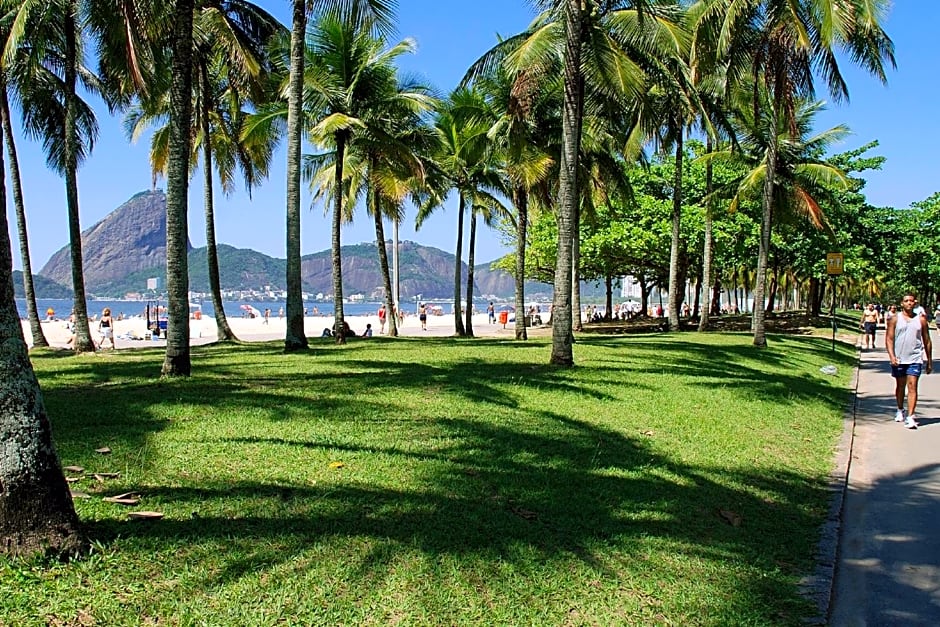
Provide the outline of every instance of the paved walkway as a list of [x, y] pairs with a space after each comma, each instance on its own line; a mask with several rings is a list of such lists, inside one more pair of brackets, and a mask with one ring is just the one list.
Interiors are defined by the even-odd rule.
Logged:
[[[848, 477], [844, 495], [834, 583], [830, 603], [829, 624], [835, 626], [891, 626], [940, 625], [940, 373], [921, 376], [917, 412], [920, 429], [910, 430], [895, 422], [894, 384], [883, 345], [883, 331], [879, 329], [877, 349], [861, 352], [858, 376], [853, 439], [846, 456]], [[934, 354], [940, 366], [940, 340], [934, 331]]]

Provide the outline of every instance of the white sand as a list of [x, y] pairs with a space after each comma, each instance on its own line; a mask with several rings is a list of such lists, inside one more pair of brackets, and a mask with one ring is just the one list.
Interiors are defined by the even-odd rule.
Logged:
[[[268, 341], [284, 339], [286, 331], [286, 320], [272, 316], [267, 325], [261, 318], [250, 319], [238, 317], [229, 317], [228, 322], [236, 336], [242, 341]], [[165, 340], [152, 341], [146, 330], [146, 321], [142, 318], [131, 318], [123, 320], [115, 320], [115, 341], [117, 350], [165, 345]], [[428, 316], [427, 330], [422, 330], [417, 315], [406, 316], [398, 332], [402, 336], [451, 336], [455, 334], [454, 315]], [[514, 338], [514, 322], [506, 325], [488, 323], [487, 314], [473, 315], [473, 334], [478, 337], [498, 337], [509, 339]], [[190, 320], [191, 345], [212, 343], [218, 338], [215, 320], [210, 317], [204, 317], [200, 320]], [[70, 335], [65, 321], [42, 322], [43, 332], [51, 346], [59, 348], [69, 348], [68, 342]], [[312, 339], [320, 337], [324, 328], [332, 328], [334, 321], [333, 316], [307, 316], [305, 320], [305, 334]], [[379, 324], [377, 315], [363, 316], [346, 316], [345, 320], [357, 335], [361, 335], [367, 324], [371, 323], [374, 335], [379, 336]], [[33, 347], [29, 324], [25, 319], [22, 323], [24, 336], [28, 345]], [[100, 340], [96, 322], [90, 322], [92, 336], [96, 342]], [[529, 328], [529, 334], [550, 331], [550, 327]], [[149, 338], [142, 340], [126, 339], [127, 334]], [[547, 321], [547, 316], [543, 313], [543, 320]]]

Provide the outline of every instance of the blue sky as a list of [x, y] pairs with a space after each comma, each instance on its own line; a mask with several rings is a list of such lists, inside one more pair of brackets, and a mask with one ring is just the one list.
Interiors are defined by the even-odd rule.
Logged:
[[[898, 69], [889, 74], [887, 87], [844, 61], [842, 65], [850, 90], [850, 104], [832, 105], [819, 117], [820, 129], [846, 123], [854, 133], [835, 151], [850, 150], [876, 139], [881, 145], [872, 153], [888, 158], [882, 171], [868, 174], [867, 197], [876, 206], [906, 207], [940, 190], [940, 178], [933, 152], [940, 144], [940, 126], [933, 119], [937, 108], [940, 47], [934, 45], [935, 25], [940, 23], [940, 2], [900, 1], [892, 9], [885, 26], [895, 43]], [[522, 31], [533, 16], [524, 0], [482, 0], [459, 2], [452, 0], [400, 0], [399, 36], [415, 38], [419, 52], [402, 60], [403, 70], [421, 75], [444, 93], [456, 85], [469, 64], [495, 43], [497, 33], [507, 35]], [[80, 212], [83, 231], [97, 222], [134, 194], [152, 186], [145, 140], [133, 146], [124, 137], [119, 118], [109, 116], [103, 106], [98, 108], [100, 135], [94, 151], [79, 173]], [[253, 192], [252, 199], [240, 190], [228, 197], [216, 194], [217, 241], [281, 258], [285, 257], [285, 160], [281, 149], [269, 179]], [[27, 210], [32, 264], [36, 273], [54, 252], [68, 243], [64, 182], [46, 167], [40, 143], [20, 137], [18, 144]], [[449, 251], [455, 250], [455, 202], [428, 220], [417, 233], [413, 227], [413, 209], [400, 236]], [[302, 253], [307, 254], [330, 248], [329, 222], [320, 205], [312, 207], [305, 192], [302, 219]], [[197, 176], [190, 186], [190, 238], [194, 246], [205, 245], [201, 182]], [[477, 260], [488, 261], [508, 252], [498, 234], [483, 228], [477, 240]], [[353, 224], [343, 228], [343, 244], [374, 241], [374, 228], [361, 211]], [[290, 18], [288, 0], [260, 0], [261, 4], [286, 24]], [[11, 202], [8, 217], [14, 245], [14, 267], [21, 268]]]

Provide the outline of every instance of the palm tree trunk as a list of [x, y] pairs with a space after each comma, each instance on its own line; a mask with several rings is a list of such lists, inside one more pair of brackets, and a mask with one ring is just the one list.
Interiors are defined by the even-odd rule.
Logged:
[[[398, 335], [392, 288], [392, 284], [389, 273], [389, 265], [384, 232], [383, 218], [378, 200], [378, 194], [370, 187], [369, 193], [372, 213], [375, 223], [376, 238], [380, 268], [384, 287], [386, 307], [386, 319], [388, 326], [388, 335], [393, 337]], [[374, 161], [370, 167], [370, 175], [375, 165]]]
[[209, 119], [209, 86], [208, 71], [205, 62], [199, 64], [200, 72], [202, 113], [200, 122], [203, 140], [204, 202], [208, 274], [211, 298], [215, 315], [218, 341], [233, 341], [237, 339], [227, 321], [221, 295], [220, 274], [215, 234], [212, 162], [212, 146]]
[[769, 290], [768, 289], [767, 303], [765, 310], [765, 314], [771, 314], [775, 308], [779, 281], [778, 279], [779, 273], [778, 261], [775, 261], [773, 271], [771, 275], [771, 282]]
[[168, 319], [166, 351], [162, 371], [163, 376], [187, 376], [191, 375], [189, 313], [188, 250], [188, 194], [192, 94], [192, 65], [191, 67], [194, 0], [177, 0], [174, 11], [174, 26], [172, 46], [172, 82], [170, 88], [169, 155], [167, 177], [167, 273]]
[[462, 322], [460, 303], [461, 299], [462, 257], [463, 222], [465, 209], [465, 198], [463, 193], [459, 193], [458, 208], [458, 214], [457, 237], [455, 255], [455, 275], [454, 298], [455, 331], [458, 336], [464, 336], [466, 332]]
[[[467, 336], [473, 337], [472, 318], [473, 309], [472, 305], [475, 252], [476, 227], [477, 217], [475, 211], [471, 210], [470, 219], [470, 229], [468, 249], [468, 262], [465, 321], [466, 319], [465, 330]], [[518, 319], [520, 313], [517, 309], [516, 318]]]
[[307, 349], [308, 345], [304, 327], [301, 263], [300, 219], [301, 209], [301, 147], [303, 131], [302, 122], [302, 104], [304, 65], [304, 41], [306, 25], [305, 0], [293, 0], [291, 40], [290, 45], [290, 71], [288, 95], [287, 141], [286, 230], [286, 286], [287, 290], [286, 307], [286, 317], [285, 352]]
[[[761, 348], [766, 347], [764, 297], [771, 236], [774, 183], [774, 177], [777, 159], [777, 137], [775, 132], [770, 132], [767, 153], [766, 173], [763, 191], [762, 214], [756, 280], [753, 294], [754, 300], [752, 319], [753, 345]], [[777, 129], [776, 106], [770, 106], [770, 114], [771, 118], [769, 129]]]
[[572, 314], [572, 330], [579, 332], [583, 330], [583, 321], [581, 313], [580, 272], [579, 274], [580, 258], [580, 202], [575, 206], [573, 219], [571, 256], [572, 260], [571, 274]]
[[572, 247], [573, 231], [578, 225], [572, 221], [576, 218], [579, 199], [578, 176], [578, 164], [581, 91], [580, 87], [582, 4], [580, 0], [565, 0], [565, 24], [566, 42], [564, 62], [564, 90], [561, 156], [557, 210], [558, 242], [552, 316], [553, 335], [550, 364], [573, 366], [572, 295]]
[[679, 268], [679, 256], [681, 229], [682, 196], [683, 134], [680, 130], [676, 143], [674, 183], [673, 193], [672, 224], [670, 255], [668, 304], [668, 323], [671, 331], [680, 331], [679, 307], [680, 303]]
[[48, 347], [49, 345], [42, 328], [37, 308], [30, 257], [24, 199], [22, 193], [21, 180], [10, 114], [6, 83], [0, 75], [0, 120], [10, 164], [10, 172], [21, 261], [23, 272], [24, 292], [33, 345], [35, 347]]
[[399, 220], [396, 215], [392, 221], [393, 233], [393, 248], [392, 253], [393, 263], [393, 288], [392, 297], [393, 306], [389, 311], [388, 317], [390, 325], [390, 335], [392, 335], [392, 330], [394, 327], [394, 335], [398, 335], [398, 319], [400, 303], [400, 293], [399, 289], [400, 285], [399, 238]]
[[[528, 194], [524, 188], [520, 187], [515, 190], [514, 203], [517, 215], [517, 231], [515, 277], [515, 306], [517, 312], [523, 311], [525, 304], [525, 257], [527, 241], [528, 209]], [[527, 340], [527, 331], [523, 320], [518, 314], [515, 319], [515, 340]]]
[[[87, 551], [88, 543], [81, 533], [80, 526], [52, 439], [50, 421], [46, 413], [39, 385], [31, 365], [14, 297], [12, 255], [6, 214], [0, 211], [0, 347], [0, 370], [4, 373], [0, 380], [0, 431], [3, 435], [3, 457], [0, 461], [0, 553], [15, 557], [54, 555], [64, 557], [76, 556]], [[5, 175], [2, 155], [0, 151], [0, 206], [6, 207]]]
[[336, 134], [336, 158], [334, 170], [334, 203], [332, 215], [331, 234], [331, 246], [332, 274], [334, 294], [334, 327], [335, 343], [340, 344], [346, 344], [346, 338], [344, 321], [343, 300], [341, 240], [341, 230], [343, 203], [343, 188], [342, 181], [346, 142], [346, 135], [340, 132]]
[[77, 111], [77, 26], [74, 16], [78, 15], [76, 4], [73, 0], [65, 18], [66, 55], [64, 76], [65, 108], [63, 155], [70, 245], [71, 274], [73, 286], [73, 308], [75, 313], [73, 349], [77, 353], [94, 352], [95, 344], [92, 339], [88, 322], [84, 283], [82, 247], [77, 182], [77, 144], [78, 140], [76, 119]]
[[[713, 217], [711, 197], [713, 182], [713, 168], [710, 159], [706, 164], [706, 199], [704, 230], [702, 281], [703, 291], [711, 288], [712, 274], [713, 232]], [[705, 293], [702, 298], [708, 303], [701, 307], [698, 332], [705, 332], [708, 327], [712, 304], [712, 298], [705, 298]], [[711, 154], [713, 150], [712, 140], [710, 136], [706, 140], [706, 154]]]

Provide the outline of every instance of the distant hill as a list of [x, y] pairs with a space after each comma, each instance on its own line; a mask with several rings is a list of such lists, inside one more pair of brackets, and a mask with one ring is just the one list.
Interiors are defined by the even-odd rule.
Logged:
[[[137, 271], [165, 264], [166, 254], [166, 196], [161, 190], [140, 192], [82, 233], [82, 251], [86, 292], [101, 295], [113, 295], [112, 286], [128, 275]], [[54, 254], [40, 271], [39, 274], [62, 285], [71, 286], [70, 246], [66, 245]]]
[[[33, 275], [34, 289], [36, 298], [51, 299], [71, 299], [73, 296], [72, 290], [46, 278], [38, 275]], [[25, 298], [25, 293], [23, 283], [23, 272], [16, 269], [13, 273], [14, 290], [16, 298]]]
[[[96, 297], [123, 297], [126, 293], [145, 292], [148, 278], [157, 277], [165, 287], [165, 196], [162, 191], [138, 193], [82, 235], [86, 291]], [[403, 300], [410, 300], [419, 295], [428, 300], [453, 299], [454, 254], [404, 240], [400, 245], [400, 295]], [[286, 289], [286, 260], [271, 257], [249, 249], [239, 249], [224, 244], [217, 247], [220, 269], [220, 280], [223, 291], [282, 291]], [[375, 243], [361, 243], [342, 247], [342, 270], [345, 295], [361, 294], [367, 298], [379, 298], [384, 292]], [[303, 290], [309, 293], [333, 294], [331, 251], [326, 250], [302, 257], [301, 268]], [[490, 264], [480, 264], [474, 268], [474, 292], [477, 297], [513, 298], [514, 286], [512, 276], [501, 270], [490, 270]], [[40, 272], [43, 277], [65, 286], [71, 286], [69, 250], [68, 245], [53, 255]], [[205, 247], [193, 250], [190, 246], [189, 259], [190, 290], [197, 292], [209, 292], [209, 286]], [[551, 286], [528, 282], [526, 288], [528, 298], [551, 293]], [[391, 242], [385, 242], [391, 264]], [[465, 263], [461, 275], [466, 276]], [[464, 283], [460, 293], [467, 291]]]

